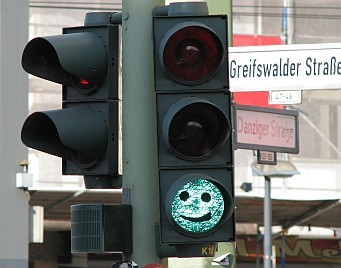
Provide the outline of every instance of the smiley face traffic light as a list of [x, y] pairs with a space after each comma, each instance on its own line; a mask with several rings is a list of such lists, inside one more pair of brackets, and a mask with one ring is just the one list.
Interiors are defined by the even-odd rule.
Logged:
[[234, 210], [233, 193], [231, 190], [233, 183], [230, 172], [225, 168], [196, 170], [192, 168], [183, 170], [160, 170], [160, 178], [162, 185], [160, 191], [160, 195], [165, 199], [161, 201], [163, 207], [161, 213], [161, 237], [163, 242], [169, 244], [185, 244], [214, 242], [233, 241], [234, 237], [234, 219], [232, 216]]
[[157, 99], [159, 188], [160, 204], [160, 243], [172, 246], [234, 241], [235, 237], [234, 194], [233, 153], [231, 134], [231, 107], [228, 81], [227, 24], [227, 17], [223, 15], [212, 16], [206, 15], [190, 15], [182, 16], [169, 14], [166, 16], [154, 16], [154, 71], [156, 98]]
[[175, 227], [180, 228], [180, 232], [197, 233], [205, 234], [218, 224], [226, 211], [224, 207], [224, 195], [230, 193], [221, 191], [218, 186], [211, 180], [212, 178], [199, 173], [195, 173], [179, 178], [180, 185], [176, 188], [176, 183], [172, 184], [166, 195], [166, 214], [169, 218], [169, 221], [173, 221]]
[[[120, 53], [120, 26], [108, 23], [111, 13], [88, 13], [85, 22], [85, 26], [64, 28], [62, 35], [33, 38], [25, 47], [22, 57], [22, 65], [25, 71], [33, 75], [62, 85], [62, 109], [58, 110], [36, 112], [30, 115], [23, 124], [21, 138], [24, 144], [29, 147], [63, 158], [63, 174], [68, 175], [101, 176], [117, 176], [121, 172], [119, 152], [120, 144], [120, 109], [121, 105], [119, 75]], [[105, 18], [102, 22], [97, 19], [100, 17]]]

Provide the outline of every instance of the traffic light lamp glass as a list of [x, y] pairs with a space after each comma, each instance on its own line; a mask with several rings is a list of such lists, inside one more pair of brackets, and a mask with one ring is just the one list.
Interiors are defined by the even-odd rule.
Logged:
[[223, 194], [215, 184], [208, 180], [203, 178], [199, 178], [183, 185], [175, 195], [173, 201], [172, 200], [171, 214], [173, 221], [179, 228], [183, 232], [193, 234], [204, 234], [211, 231], [214, 228], [220, 223], [223, 217], [225, 208], [224, 207], [224, 201]]
[[205, 25], [198, 24], [184, 27], [178, 26], [180, 25], [175, 26], [176, 30], [172, 29], [170, 33], [163, 38], [166, 38], [164, 47], [161, 46], [161, 56], [163, 60], [163, 69], [176, 81], [185, 84], [199, 84], [209, 79], [219, 68], [224, 58], [224, 48], [223, 44], [215, 32]]
[[70, 150], [70, 153], [69, 158], [76, 164], [80, 167], [83, 168], [90, 168], [92, 167], [99, 162], [100, 159], [95, 158], [87, 155], [75, 150]]
[[84, 94], [88, 94], [93, 92], [97, 89], [97, 85], [93, 83], [92, 83], [84, 78], [80, 77], [72, 76], [72, 82], [73, 88], [75, 88], [79, 93]]
[[206, 100], [197, 98], [190, 98], [186, 99], [183, 99], [170, 108], [169, 113], [165, 118], [171, 118], [170, 120], [164, 119], [164, 130], [168, 135], [164, 136], [166, 143], [171, 151], [180, 158], [191, 161], [196, 161], [205, 159], [210, 157], [223, 146], [230, 134], [230, 123], [224, 112], [212, 103]]

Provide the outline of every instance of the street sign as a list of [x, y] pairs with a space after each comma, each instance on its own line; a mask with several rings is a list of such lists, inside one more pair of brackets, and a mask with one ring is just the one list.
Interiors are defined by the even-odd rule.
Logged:
[[236, 105], [235, 108], [234, 132], [235, 136], [235, 148], [257, 150], [275, 152], [290, 153], [295, 154], [299, 152], [298, 119], [298, 113], [295, 111], [282, 110], [247, 106]]
[[274, 91], [270, 91], [269, 94], [269, 98], [268, 103], [271, 104], [281, 104], [286, 105], [301, 104], [302, 102], [302, 91], [300, 90], [278, 90]]
[[331, 43], [328, 44], [290, 45], [266, 46], [232, 47], [229, 50], [229, 67], [230, 89], [233, 92], [258, 91], [283, 90], [302, 90], [325, 89], [341, 89], [341, 83], [340, 79], [341, 71], [341, 43]]
[[257, 164], [275, 165], [277, 164], [277, 154], [275, 152], [261, 151], [258, 150], [257, 153]]

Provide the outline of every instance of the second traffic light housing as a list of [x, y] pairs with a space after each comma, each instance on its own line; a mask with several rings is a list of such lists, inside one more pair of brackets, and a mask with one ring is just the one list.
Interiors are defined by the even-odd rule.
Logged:
[[79, 175], [99, 177], [119, 177], [122, 171], [121, 160], [121, 87], [120, 78], [121, 50], [120, 25], [115, 25], [110, 22], [111, 13], [107, 12], [87, 13], [85, 26], [64, 28], [62, 35], [33, 38], [26, 46], [22, 56], [22, 65], [26, 72], [39, 77], [62, 85], [62, 109], [49, 111], [41, 111], [31, 114], [24, 123], [21, 134], [21, 138], [24, 144], [29, 147], [63, 158], [63, 175]]
[[[212, 243], [231, 241], [235, 241], [234, 184], [234, 177], [231, 116], [231, 104], [228, 79], [227, 24], [227, 15], [208, 16], [200, 12], [193, 12], [200, 3], [172, 3], [170, 9], [181, 12], [168, 12], [168, 16], [154, 16], [154, 73], [157, 108], [158, 160], [159, 174], [160, 218], [160, 249], [166, 245], [182, 249], [184, 245], [189, 246]], [[173, 255], [159, 253], [161, 257]]]

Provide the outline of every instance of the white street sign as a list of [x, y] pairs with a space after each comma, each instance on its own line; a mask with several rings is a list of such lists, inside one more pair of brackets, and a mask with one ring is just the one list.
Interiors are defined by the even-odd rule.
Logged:
[[302, 91], [300, 90], [278, 90], [274, 91], [270, 91], [269, 94], [269, 98], [268, 103], [271, 104], [281, 104], [286, 105], [301, 104], [302, 102]]
[[324, 89], [341, 89], [341, 43], [332, 43], [328, 44], [290, 45], [259, 46], [247, 47], [229, 47], [229, 65], [230, 91], [235, 92], [260, 91], [285, 90], [301, 90]]

